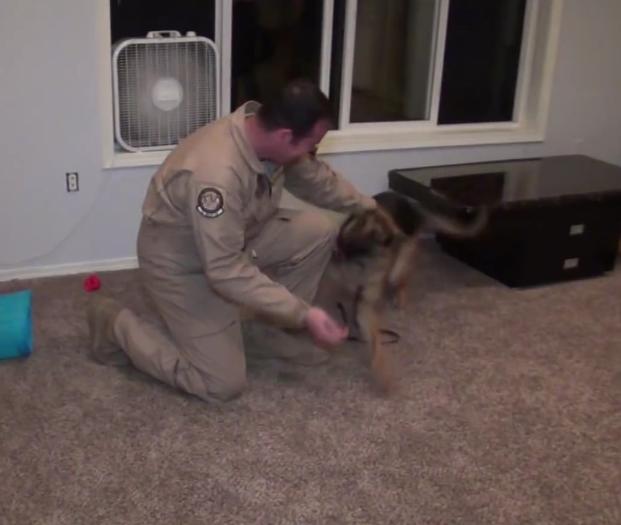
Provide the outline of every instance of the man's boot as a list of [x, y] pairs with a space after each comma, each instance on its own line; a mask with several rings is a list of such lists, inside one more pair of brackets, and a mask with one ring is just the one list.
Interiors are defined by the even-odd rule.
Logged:
[[113, 366], [124, 366], [129, 364], [129, 358], [118, 345], [114, 333], [114, 324], [123, 307], [119, 302], [113, 299], [104, 297], [100, 297], [96, 295], [92, 299], [88, 305], [87, 314], [89, 328], [90, 346], [90, 352], [93, 359], [101, 364]]

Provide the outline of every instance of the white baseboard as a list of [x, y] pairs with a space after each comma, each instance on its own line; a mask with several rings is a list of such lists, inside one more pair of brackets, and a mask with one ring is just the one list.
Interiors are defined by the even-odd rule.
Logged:
[[[74, 263], [34, 267], [17, 268], [6, 270], [0, 269], [0, 282], [4, 282], [12, 280], [17, 280], [39, 278], [88, 273], [134, 269], [138, 267], [137, 257], [129, 257], [127, 258], [109, 259], [94, 261], [87, 261]], [[422, 239], [432, 239], [433, 235], [426, 233], [422, 235]]]
[[95, 261], [87, 261], [76, 263], [53, 265], [48, 266], [20, 268], [5, 270], [0, 269], [0, 282], [18, 279], [27, 279], [56, 276], [68, 275], [86, 273], [134, 269], [138, 267], [137, 257], [127, 257], [129, 258], [110, 259]]

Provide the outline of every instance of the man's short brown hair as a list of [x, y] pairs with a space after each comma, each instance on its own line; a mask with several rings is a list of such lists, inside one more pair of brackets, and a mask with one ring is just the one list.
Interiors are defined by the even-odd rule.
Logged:
[[307, 136], [312, 130], [316, 123], [322, 120], [333, 121], [332, 108], [328, 99], [315, 83], [304, 79], [298, 79], [288, 83], [274, 96], [264, 101], [258, 111], [257, 116], [262, 126], [269, 131], [280, 128], [287, 128], [292, 130], [294, 139], [298, 140]]

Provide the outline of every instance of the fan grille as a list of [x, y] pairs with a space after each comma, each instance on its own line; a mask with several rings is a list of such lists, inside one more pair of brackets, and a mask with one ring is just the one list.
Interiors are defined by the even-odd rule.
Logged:
[[[118, 119], [120, 137], [130, 148], [139, 149], [173, 146], [195, 130], [217, 118], [216, 54], [207, 42], [201, 41], [130, 43], [120, 50], [117, 61]], [[157, 82], [163, 79], [174, 79], [173, 84], [181, 86], [182, 100], [176, 107], [167, 111], [160, 109], [154, 102], [152, 94]]]

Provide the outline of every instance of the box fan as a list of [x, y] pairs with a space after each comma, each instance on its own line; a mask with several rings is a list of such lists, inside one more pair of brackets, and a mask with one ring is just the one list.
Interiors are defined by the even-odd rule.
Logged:
[[189, 31], [184, 37], [178, 31], [152, 31], [144, 38], [132, 38], [119, 41], [113, 48], [113, 66], [115, 137], [117, 142], [123, 149], [134, 152], [172, 149], [180, 140], [202, 126], [219, 118], [219, 102], [218, 53], [214, 42]]

